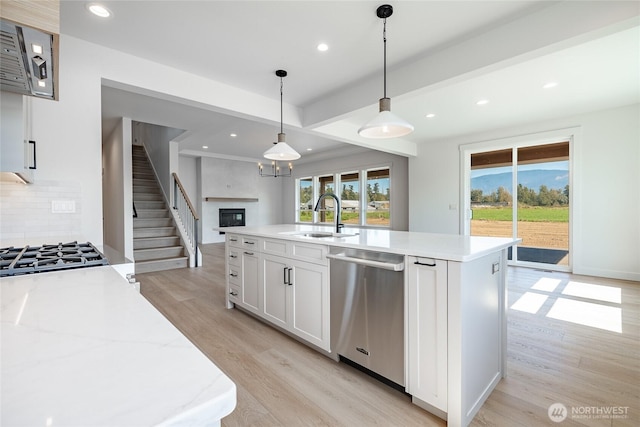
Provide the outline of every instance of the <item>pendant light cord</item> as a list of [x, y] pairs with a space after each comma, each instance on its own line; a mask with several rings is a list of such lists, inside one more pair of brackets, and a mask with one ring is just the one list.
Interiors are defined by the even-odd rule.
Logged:
[[281, 81], [280, 89], [281, 105], [281, 126], [280, 133], [284, 133], [283, 130], [283, 81], [282, 77], [280, 77]]
[[383, 70], [384, 88], [383, 90], [384, 94], [384, 98], [387, 98], [386, 72], [386, 41], [387, 43], [386, 36], [386, 18], [384, 18], [383, 21], [383, 45], [384, 47], [383, 52], [384, 50], [383, 59]]

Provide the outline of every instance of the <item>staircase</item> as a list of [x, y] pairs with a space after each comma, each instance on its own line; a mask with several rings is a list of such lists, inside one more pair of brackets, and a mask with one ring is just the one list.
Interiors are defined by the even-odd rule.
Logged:
[[181, 240], [176, 229], [173, 218], [167, 207], [159, 185], [145, 151], [143, 147], [134, 145], [132, 158], [133, 162], [133, 199], [136, 216], [134, 217], [133, 234], [133, 243], [135, 267], [135, 273], [142, 273], [188, 267], [188, 259], [185, 248], [181, 244]]

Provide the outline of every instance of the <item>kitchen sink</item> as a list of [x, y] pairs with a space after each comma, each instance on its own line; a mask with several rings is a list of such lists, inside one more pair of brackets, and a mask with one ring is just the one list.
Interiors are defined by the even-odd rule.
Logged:
[[329, 232], [312, 232], [308, 233], [302, 233], [297, 235], [299, 235], [307, 237], [321, 238], [322, 237], [333, 237], [333, 233]]
[[321, 231], [311, 231], [307, 232], [296, 232], [292, 233], [290, 232], [280, 233], [285, 234], [296, 236], [315, 238], [344, 237], [349, 237], [358, 235], [360, 233], [352, 233], [354, 234], [346, 233], [325, 232]]

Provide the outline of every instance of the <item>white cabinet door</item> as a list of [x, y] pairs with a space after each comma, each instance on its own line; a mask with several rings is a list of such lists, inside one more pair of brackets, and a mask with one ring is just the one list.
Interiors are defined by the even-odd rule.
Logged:
[[242, 250], [241, 255], [241, 298], [243, 307], [257, 313], [260, 313], [262, 309], [262, 295], [260, 283], [260, 262], [259, 253], [249, 250]]
[[447, 411], [447, 270], [447, 261], [412, 257], [407, 257], [408, 271], [408, 283], [407, 314], [408, 318], [407, 337], [408, 358], [407, 375], [407, 392], [424, 402], [445, 412]]
[[276, 256], [267, 254], [263, 254], [262, 262], [263, 270], [264, 302], [264, 308], [263, 313], [267, 320], [286, 329], [290, 316], [288, 310], [290, 297], [291, 267], [287, 264], [289, 260]]
[[328, 268], [324, 266], [290, 259], [293, 267], [291, 282], [292, 315], [290, 327], [291, 332], [311, 343], [325, 350], [330, 351], [329, 332], [330, 328]]

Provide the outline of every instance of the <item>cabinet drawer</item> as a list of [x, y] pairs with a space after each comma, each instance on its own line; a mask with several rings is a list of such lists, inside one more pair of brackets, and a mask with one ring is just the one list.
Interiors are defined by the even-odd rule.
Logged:
[[242, 282], [242, 272], [240, 268], [241, 267], [237, 267], [231, 266], [229, 268], [228, 277], [230, 286], [236, 285], [239, 286]]
[[250, 248], [256, 250], [254, 251], [259, 251], [259, 239], [250, 237], [241, 237], [241, 241], [243, 249], [244, 248]]
[[286, 256], [290, 254], [291, 250], [290, 247], [292, 243], [285, 240], [263, 239], [262, 252], [267, 253]]
[[240, 260], [240, 256], [241, 250], [236, 248], [230, 247], [228, 251], [228, 261], [230, 266], [233, 266], [240, 267], [241, 262]]
[[327, 246], [315, 244], [303, 244], [294, 242], [292, 245], [291, 256], [297, 259], [315, 263], [317, 264], [326, 265], [328, 264], [326, 256], [327, 252]]
[[240, 302], [242, 300], [241, 295], [241, 287], [239, 286], [232, 285], [230, 286], [229, 287], [229, 296], [228, 294], [229, 301], [236, 303]]
[[227, 234], [226, 241], [229, 246], [241, 247], [241, 238], [237, 235], [231, 234]]

